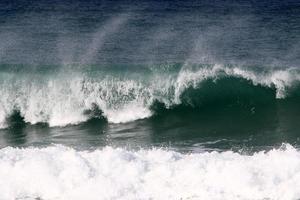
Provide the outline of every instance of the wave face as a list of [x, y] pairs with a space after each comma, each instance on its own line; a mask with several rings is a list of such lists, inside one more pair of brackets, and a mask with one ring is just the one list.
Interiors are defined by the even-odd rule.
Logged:
[[179, 65], [166, 65], [157, 67], [145, 66], [122, 67], [118, 66], [96, 67], [71, 67], [49, 68], [40, 68], [27, 70], [10, 67], [4, 68], [0, 73], [0, 91], [1, 95], [0, 106], [0, 123], [2, 128], [8, 127], [8, 119], [17, 111], [26, 123], [47, 123], [51, 126], [64, 126], [68, 124], [77, 124], [92, 118], [103, 118], [112, 123], [122, 123], [150, 117], [154, 114], [159, 114], [159, 110], [155, 109], [157, 104], [162, 105], [166, 110], [182, 105], [198, 110], [207, 106], [225, 104], [221, 106], [236, 104], [245, 105], [251, 108], [258, 104], [262, 105], [286, 99], [296, 99], [299, 95], [298, 87], [300, 78], [299, 70], [292, 68], [266, 70], [236, 66], [183, 64]]
[[300, 152], [288, 144], [279, 149], [274, 149], [267, 152], [259, 152], [252, 155], [243, 155], [229, 151], [220, 153], [214, 152], [184, 154], [159, 149], [132, 151], [128, 151], [124, 149], [107, 147], [103, 149], [90, 152], [76, 150], [62, 146], [58, 146], [43, 148], [29, 148], [21, 149], [8, 147], [0, 150], [0, 171], [1, 199], [122, 199], [290, 199], [300, 199], [299, 189], [300, 179]]

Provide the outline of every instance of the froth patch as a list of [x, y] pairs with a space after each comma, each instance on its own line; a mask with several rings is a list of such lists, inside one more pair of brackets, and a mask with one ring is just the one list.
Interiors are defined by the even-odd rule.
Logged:
[[133, 104], [131, 104], [121, 109], [113, 110], [109, 110], [105, 112], [108, 122], [115, 123], [124, 123], [134, 121], [139, 119], [143, 119], [151, 116], [152, 114], [152, 112], [147, 108], [146, 107]]
[[243, 155], [229, 151], [220, 153], [216, 152], [210, 152], [187, 154], [182, 154], [171, 151], [156, 149], [150, 150], [128, 151], [124, 149], [116, 149], [109, 147], [91, 152], [79, 151], [62, 146], [58, 146], [43, 148], [27, 148], [23, 149], [9, 148], [0, 149], [0, 184], [1, 190], [0, 199], [20, 199], [24, 198], [59, 199], [231, 199], [300, 199], [300, 152], [288, 144], [285, 149], [275, 149], [268, 152], [259, 152], [253, 155]]

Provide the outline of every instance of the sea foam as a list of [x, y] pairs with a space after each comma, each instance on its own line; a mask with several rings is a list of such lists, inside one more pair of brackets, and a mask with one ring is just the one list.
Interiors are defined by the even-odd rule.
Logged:
[[259, 152], [252, 155], [243, 155], [229, 151], [225, 152], [208, 152], [184, 154], [168, 150], [156, 149], [135, 151], [118, 148], [106, 147], [102, 150], [86, 151], [80, 151], [64, 146], [55, 146], [44, 148], [25, 148], [21, 149], [9, 147], [0, 150], [0, 199], [121, 199], [163, 199], [229, 199], [273, 199], [288, 200], [300, 198], [300, 152], [288, 144], [285, 147], [264, 152]]

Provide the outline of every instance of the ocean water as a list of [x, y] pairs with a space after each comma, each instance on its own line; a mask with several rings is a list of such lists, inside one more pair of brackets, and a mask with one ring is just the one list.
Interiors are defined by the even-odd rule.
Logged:
[[112, 1], [80, 0], [50, 1], [17, 0], [0, 2], [0, 199], [129, 199], [287, 199], [300, 199], [300, 47], [300, 2], [296, 0], [280, 1], [219, 1], [154, 1]]

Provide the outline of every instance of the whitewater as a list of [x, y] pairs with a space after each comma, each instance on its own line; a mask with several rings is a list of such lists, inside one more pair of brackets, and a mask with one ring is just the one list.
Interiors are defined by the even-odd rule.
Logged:
[[230, 151], [220, 152], [208, 152], [184, 154], [164, 149], [143, 149], [132, 151], [121, 148], [106, 147], [100, 150], [88, 151], [80, 151], [60, 145], [51, 146], [44, 148], [33, 147], [29, 148], [16, 148], [8, 147], [0, 150], [0, 184], [1, 188], [0, 199], [113, 199], [224, 199], [270, 199], [291, 200], [300, 198], [300, 151], [288, 144], [283, 144], [280, 148], [267, 151], [257, 152], [251, 155], [243, 154]]

